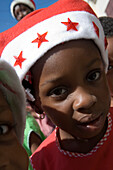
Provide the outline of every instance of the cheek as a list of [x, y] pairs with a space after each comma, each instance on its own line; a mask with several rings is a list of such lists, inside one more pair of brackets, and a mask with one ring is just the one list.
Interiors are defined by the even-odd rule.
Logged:
[[107, 76], [108, 83], [113, 84], [113, 69], [112, 69], [108, 71]]
[[[1, 142], [0, 151], [0, 155], [2, 155], [2, 157], [0, 157], [0, 166], [4, 165], [5, 166], [9, 169], [16, 169], [18, 167], [20, 169], [27, 169], [28, 165], [28, 156], [25, 150], [22, 146], [15, 137], [14, 139], [13, 137], [13, 141], [11, 140], [4, 140], [3, 145]], [[16, 151], [16, 155], [15, 153]]]
[[68, 114], [64, 111], [66, 110], [60, 109], [58, 105], [55, 107], [54, 105], [54, 108], [52, 104], [52, 106], [50, 105], [43, 105], [43, 107], [42, 105], [43, 109], [47, 115], [51, 120], [54, 124], [60, 127], [62, 127], [66, 120], [70, 120], [68, 118]]
[[111, 71], [109, 71], [107, 75], [107, 78], [110, 91], [111, 95], [113, 95], [113, 70]]
[[109, 111], [110, 103], [110, 93], [108, 83], [106, 82], [107, 83], [103, 84], [102, 88], [100, 90], [100, 95], [99, 93], [100, 97], [100, 101], [107, 112], [108, 109]]
[[48, 114], [50, 117], [54, 117], [53, 114], [56, 116], [56, 115], [60, 115], [58, 116], [63, 115], [67, 115], [71, 113], [72, 111], [71, 107], [72, 103], [71, 100], [59, 101], [57, 101], [53, 99], [51, 99], [45, 96], [46, 97], [40, 98], [41, 102], [41, 106], [44, 112]]

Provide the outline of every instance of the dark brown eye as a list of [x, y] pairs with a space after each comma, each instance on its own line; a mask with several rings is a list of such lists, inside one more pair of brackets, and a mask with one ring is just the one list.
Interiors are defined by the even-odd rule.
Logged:
[[109, 70], [113, 69], [113, 66], [111, 65], [108, 66], [108, 70]]
[[0, 135], [6, 134], [9, 130], [9, 126], [7, 125], [0, 125]]
[[99, 79], [101, 75], [101, 72], [99, 70], [97, 71], [98, 70], [94, 71], [88, 74], [87, 79], [89, 81], [95, 81]]
[[50, 91], [49, 95], [53, 97], [57, 97], [62, 96], [68, 91], [64, 88], [62, 87], [58, 87], [56, 88], [51, 91]]

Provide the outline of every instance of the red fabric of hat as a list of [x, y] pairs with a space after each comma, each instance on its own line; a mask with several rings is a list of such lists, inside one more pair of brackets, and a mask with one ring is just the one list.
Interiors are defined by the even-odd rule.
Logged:
[[25, 75], [33, 64], [49, 50], [60, 43], [76, 39], [92, 39], [99, 48], [104, 62], [106, 66], [107, 71], [108, 61], [105, 43], [105, 38], [102, 26], [101, 26], [100, 22], [91, 8], [87, 3], [81, 0], [60, 0], [55, 3], [47, 8], [40, 10], [36, 10], [32, 13], [27, 16], [16, 25], [10, 29], [0, 34], [0, 51], [1, 57], [10, 63], [15, 69], [17, 73], [21, 80], [23, 79]]

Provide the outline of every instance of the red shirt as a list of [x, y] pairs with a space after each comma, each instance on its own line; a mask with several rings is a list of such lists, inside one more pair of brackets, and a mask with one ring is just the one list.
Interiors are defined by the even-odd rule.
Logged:
[[47, 138], [46, 138], [31, 157], [31, 162], [35, 170], [75, 170], [73, 169], [80, 170], [113, 170], [113, 131], [111, 131], [112, 126], [113, 112], [113, 108], [111, 109], [110, 110], [110, 115], [108, 118], [108, 128], [105, 135], [104, 136], [98, 144], [97, 144], [95, 148], [94, 146], [93, 153], [91, 153], [92, 151], [86, 155], [82, 157], [79, 157], [78, 154], [74, 153], [75, 155], [76, 156], [72, 156], [72, 153], [64, 151], [57, 145], [56, 138], [56, 133], [54, 129], [54, 132]]

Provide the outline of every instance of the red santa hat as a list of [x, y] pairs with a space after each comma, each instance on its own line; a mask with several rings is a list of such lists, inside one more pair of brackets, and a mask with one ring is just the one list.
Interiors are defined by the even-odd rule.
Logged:
[[108, 60], [106, 48], [107, 43], [104, 34], [103, 29], [100, 22], [95, 14], [89, 5], [85, 1], [79, 0], [60, 0], [55, 3], [47, 8], [43, 9], [39, 11], [36, 10], [30, 15], [21, 21], [15, 26], [7, 31], [1, 34], [0, 38], [1, 44], [0, 49], [1, 53], [1, 57], [10, 63], [15, 69], [18, 75], [21, 80], [25, 77], [25, 75], [28, 71], [39, 58], [43, 56], [46, 52], [55, 46], [63, 42], [66, 42], [71, 40], [84, 39], [92, 39], [95, 43], [99, 49], [102, 57], [102, 59], [105, 65], [105, 70], [107, 71], [108, 64]]
[[14, 13], [14, 9], [15, 5], [20, 4], [24, 4], [31, 8], [33, 11], [36, 9], [35, 2], [32, 0], [13, 0], [10, 6], [10, 10], [13, 17], [15, 18]]
[[22, 85], [16, 73], [14, 68], [10, 66], [7, 62], [1, 59], [0, 60], [0, 90], [3, 94], [4, 95], [9, 106], [12, 112], [14, 120], [14, 124], [16, 124], [16, 126], [14, 128], [18, 139], [21, 144], [23, 143], [24, 134], [26, 115], [26, 110], [25, 108], [26, 104], [25, 93]]

